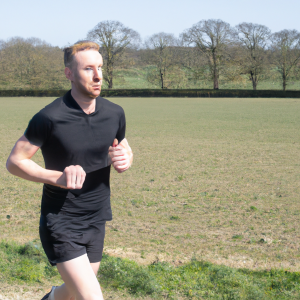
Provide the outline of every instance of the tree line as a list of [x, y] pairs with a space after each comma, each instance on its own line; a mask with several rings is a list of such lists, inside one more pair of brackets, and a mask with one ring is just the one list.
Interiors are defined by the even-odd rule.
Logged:
[[[100, 52], [103, 57], [103, 77], [106, 87], [113, 88], [116, 79], [122, 75], [120, 70], [125, 70], [131, 67], [143, 68], [146, 81], [153, 87], [160, 88], [186, 88], [192, 82], [201, 89], [203, 82], [209, 83], [211, 88], [219, 89], [220, 83], [227, 82], [237, 83], [250, 82], [254, 91], [265, 80], [276, 80], [281, 82], [282, 89], [286, 90], [291, 82], [300, 80], [300, 33], [296, 30], [283, 30], [274, 33], [267, 27], [263, 25], [243, 22], [233, 27], [228, 23], [221, 20], [210, 19], [200, 21], [182, 32], [177, 39], [173, 34], [163, 32], [154, 34], [143, 41], [138, 32], [117, 21], [104, 21], [99, 23], [87, 33], [86, 39], [96, 41], [100, 46]], [[26, 39], [16, 37], [5, 41], [0, 41], [0, 89], [7, 89], [31, 88], [36, 89], [62, 89], [70, 87], [64, 76], [63, 55], [62, 50], [36, 38]]]

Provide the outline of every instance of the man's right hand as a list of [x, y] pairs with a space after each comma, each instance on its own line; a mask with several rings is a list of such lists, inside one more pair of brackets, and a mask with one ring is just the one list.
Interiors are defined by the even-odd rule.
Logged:
[[31, 159], [34, 154], [38, 151], [39, 147], [31, 144], [24, 135], [16, 142], [16, 143], [9, 156], [6, 164], [8, 171], [12, 174], [20, 177], [24, 179], [36, 182], [44, 183], [56, 186], [67, 189], [81, 189], [85, 180], [86, 174], [82, 167], [77, 165], [75, 166], [72, 165], [65, 168], [64, 172], [58, 171], [45, 169], [38, 165], [33, 161]]
[[65, 168], [62, 175], [59, 177], [56, 183], [59, 186], [66, 189], [81, 189], [85, 180], [86, 176], [86, 174], [82, 167], [78, 165], [74, 166], [75, 165], [72, 165]]

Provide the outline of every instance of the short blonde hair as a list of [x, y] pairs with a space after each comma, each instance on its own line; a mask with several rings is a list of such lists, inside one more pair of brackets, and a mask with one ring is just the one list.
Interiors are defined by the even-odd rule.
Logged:
[[65, 67], [67, 67], [71, 68], [74, 63], [74, 55], [80, 51], [88, 50], [92, 49], [98, 51], [99, 51], [100, 47], [98, 44], [92, 41], [87, 40], [77, 41], [74, 45], [65, 48], [63, 49], [64, 53], [64, 63]]

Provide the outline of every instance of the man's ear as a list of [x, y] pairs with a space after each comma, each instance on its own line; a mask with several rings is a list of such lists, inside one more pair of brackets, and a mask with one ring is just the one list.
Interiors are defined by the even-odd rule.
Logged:
[[71, 82], [72, 80], [72, 76], [73, 78], [72, 74], [73, 76], [71, 69], [69, 67], [65, 67], [65, 74], [66, 78], [70, 80]]

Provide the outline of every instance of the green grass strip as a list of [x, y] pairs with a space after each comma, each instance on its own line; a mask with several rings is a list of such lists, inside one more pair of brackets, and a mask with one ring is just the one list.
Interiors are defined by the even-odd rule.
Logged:
[[[136, 296], [151, 295], [156, 299], [164, 298], [173, 299], [184, 296], [188, 299], [291, 299], [300, 299], [300, 272], [291, 272], [283, 270], [259, 271], [253, 271], [245, 269], [236, 269], [220, 265], [216, 265], [206, 262], [194, 260], [182, 266], [176, 267], [166, 263], [157, 263], [147, 266], [141, 266], [132, 260], [112, 257], [104, 254], [98, 278], [103, 286], [126, 291]], [[50, 280], [58, 275], [56, 268], [52, 268], [48, 262], [43, 250], [38, 242], [33, 242], [23, 245], [19, 245], [15, 243], [2, 241], [0, 245], [0, 282], [31, 284], [42, 282], [46, 279]]]

